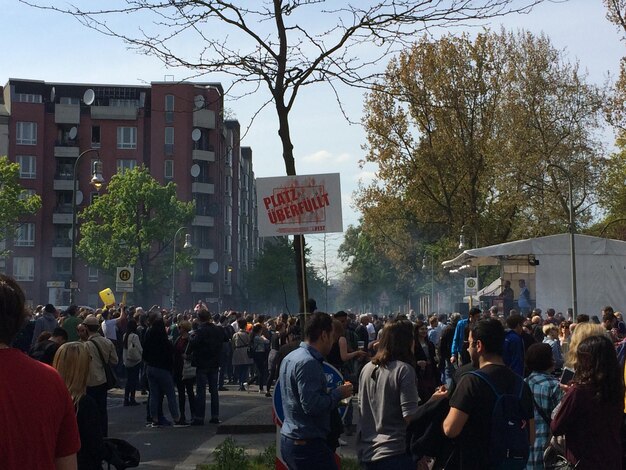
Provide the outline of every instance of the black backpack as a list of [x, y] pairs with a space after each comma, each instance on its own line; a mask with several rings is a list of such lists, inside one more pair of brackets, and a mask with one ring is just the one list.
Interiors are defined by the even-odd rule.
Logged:
[[520, 470], [525, 469], [529, 456], [530, 447], [528, 421], [523, 417], [522, 406], [522, 397], [524, 385], [523, 379], [515, 374], [515, 388], [513, 392], [500, 393], [486, 374], [478, 370], [470, 373], [482, 379], [494, 392], [496, 399], [492, 415], [490, 443], [490, 469], [495, 470]]

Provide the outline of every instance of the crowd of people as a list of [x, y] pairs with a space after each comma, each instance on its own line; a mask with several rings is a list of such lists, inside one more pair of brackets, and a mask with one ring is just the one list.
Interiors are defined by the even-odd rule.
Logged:
[[[16, 441], [0, 447], [0, 460], [10, 468], [59, 468], [99, 469], [107, 451], [102, 442], [108, 434], [107, 395], [115, 383], [112, 371], [123, 381], [124, 406], [140, 406], [137, 394], [146, 395], [146, 426], [157, 427], [220, 424], [219, 399], [221, 391], [255, 392], [271, 398], [275, 384], [280, 379], [284, 418], [281, 430], [281, 456], [290, 469], [337, 469], [334, 454], [344, 435], [356, 434], [358, 459], [363, 469], [467, 469], [514, 468], [543, 469], [545, 449], [559, 436], [566, 437], [563, 458], [579, 469], [622, 469], [622, 428], [624, 420], [624, 372], [626, 326], [620, 314], [607, 306], [599, 318], [579, 315], [575, 322], [550, 309], [521, 315], [512, 309], [505, 317], [495, 306], [485, 312], [473, 307], [465, 319], [459, 313], [429, 315], [403, 314], [381, 316], [340, 311], [333, 314], [317, 312], [314, 300], [307, 305], [308, 315], [270, 317], [231, 311], [213, 315], [201, 300], [193, 309], [178, 313], [155, 306], [147, 308], [118, 305], [94, 310], [72, 306], [61, 313], [50, 304], [27, 309], [21, 288], [10, 277], [0, 276], [0, 382], [11, 385], [0, 387], [0, 417], [16, 429]], [[328, 362], [343, 375], [345, 383], [331, 390], [321, 363]], [[22, 454], [36, 441], [38, 452]], [[211, 403], [206, 412], [207, 387]]]

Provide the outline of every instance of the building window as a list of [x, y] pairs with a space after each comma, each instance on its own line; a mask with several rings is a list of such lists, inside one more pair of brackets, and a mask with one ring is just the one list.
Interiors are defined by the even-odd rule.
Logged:
[[92, 126], [91, 133], [91, 147], [94, 148], [100, 148], [101, 146], [100, 126]]
[[117, 127], [117, 149], [136, 149], [137, 145], [137, 127]]
[[174, 152], [174, 128], [172, 127], [167, 127], [166, 126], [164, 135], [165, 139], [165, 153], [168, 155], [172, 155]]
[[71, 105], [80, 105], [80, 99], [77, 97], [60, 97], [59, 102], [60, 104]]
[[109, 106], [113, 107], [134, 108], [138, 108], [139, 106], [139, 101], [135, 99], [110, 99], [109, 102]]
[[123, 174], [127, 171], [130, 170], [134, 169], [137, 165], [136, 160], [132, 159], [118, 159], [117, 162], [117, 172]]
[[174, 177], [174, 161], [172, 160], [165, 160], [164, 163], [164, 178], [167, 179], [173, 179]]
[[13, 276], [15, 280], [20, 281], [34, 281], [34, 257], [13, 257]]
[[231, 265], [228, 265], [224, 266], [224, 285], [228, 286], [231, 285], [231, 281], [232, 267]]
[[232, 190], [233, 180], [232, 176], [227, 175], [226, 177], [225, 175], [225, 195], [227, 196], [231, 196], [232, 194]]
[[54, 258], [54, 276], [65, 277], [71, 275], [71, 268], [70, 264], [71, 262], [70, 258]]
[[165, 122], [168, 123], [172, 123], [174, 120], [174, 95], [166, 95], [165, 98]]
[[29, 103], [42, 103], [42, 96], [39, 94], [34, 94], [16, 93], [14, 97], [14, 101], [16, 102]]
[[224, 253], [227, 254], [231, 254], [231, 238], [232, 238], [230, 234], [226, 234], [224, 238]]
[[23, 200], [25, 200], [35, 195], [36, 195], [36, 191], [33, 189], [23, 189], [20, 193], [18, 197], [18, 199]]
[[19, 247], [31, 247], [35, 245], [35, 223], [23, 223], [16, 228], [15, 235], [15, 241], [14, 246]]
[[16, 122], [16, 143], [22, 145], [37, 145], [37, 123], [33, 122]]
[[19, 174], [20, 178], [27, 179], [35, 179], [36, 175], [36, 156], [20, 155], [16, 156], [16, 160], [20, 167]]
[[90, 266], [88, 269], [88, 281], [91, 282], [97, 282], [99, 273], [98, 269]]

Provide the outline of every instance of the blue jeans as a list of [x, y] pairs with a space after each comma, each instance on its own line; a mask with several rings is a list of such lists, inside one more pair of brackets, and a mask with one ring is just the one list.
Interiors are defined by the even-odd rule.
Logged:
[[414, 462], [409, 454], [398, 455], [389, 457], [372, 462], [361, 462], [361, 465], [364, 470], [414, 470], [416, 467], [416, 463]]
[[267, 384], [268, 368], [267, 358], [268, 356], [266, 352], [255, 352], [253, 359], [258, 371], [259, 376], [258, 379], [259, 388], [262, 392], [264, 386]]
[[245, 365], [238, 365], [234, 366], [235, 371], [235, 375], [239, 382], [239, 388], [243, 390], [244, 384], [245, 383], [246, 383], [248, 379], [248, 365], [244, 364]]
[[131, 367], [126, 367], [127, 381], [125, 387], [124, 402], [135, 403], [135, 395], [139, 381], [140, 363], [136, 365]]
[[338, 470], [335, 459], [334, 452], [323, 439], [316, 439], [306, 440], [306, 443], [302, 445], [296, 445], [296, 441], [281, 435], [281, 454], [284, 461], [290, 470]]
[[180, 418], [172, 374], [168, 370], [147, 366], [147, 374], [150, 391], [150, 397], [149, 401], [150, 409], [150, 414], [154, 422], [158, 414], [160, 397], [163, 393], [167, 397], [168, 407], [173, 420], [177, 422]]
[[196, 403], [194, 419], [203, 423], [205, 417], [206, 401], [206, 387], [208, 383], [211, 400], [211, 418], [219, 418], [219, 400], [218, 383], [219, 369], [202, 369], [198, 368], [196, 372]]

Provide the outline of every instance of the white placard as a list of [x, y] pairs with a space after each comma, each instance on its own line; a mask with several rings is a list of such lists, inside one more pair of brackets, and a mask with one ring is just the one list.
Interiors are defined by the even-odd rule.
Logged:
[[343, 232], [341, 200], [340, 177], [339, 173], [325, 174], [261, 178], [257, 178], [257, 196], [259, 236], [281, 236], [298, 234]]
[[478, 292], [478, 279], [475, 277], [465, 277], [464, 280], [465, 291], [465, 295], [476, 295]]
[[134, 284], [134, 267], [117, 267], [116, 278], [116, 292], [133, 292]]

